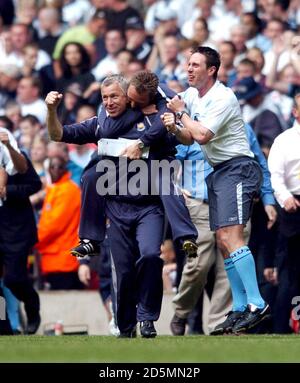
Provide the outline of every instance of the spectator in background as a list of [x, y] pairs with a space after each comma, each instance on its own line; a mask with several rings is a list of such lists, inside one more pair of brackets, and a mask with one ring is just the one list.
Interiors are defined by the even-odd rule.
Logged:
[[126, 28], [126, 24], [129, 19], [133, 22], [139, 21], [141, 17], [138, 11], [134, 8], [129, 5], [127, 0], [109, 0], [107, 2], [108, 12], [107, 16], [108, 24], [108, 30], [114, 29], [118, 29], [124, 32]]
[[283, 119], [278, 108], [272, 103], [269, 97], [265, 95], [262, 86], [253, 79], [253, 77], [246, 77], [236, 83], [233, 89], [239, 101], [242, 105], [242, 113], [244, 121], [250, 124], [257, 136], [258, 141], [265, 154], [267, 154], [274, 140], [286, 127]]
[[15, 98], [18, 85], [19, 81], [21, 77], [21, 71], [17, 66], [13, 65], [6, 64], [0, 66], [0, 109], [3, 113], [5, 107], [7, 103], [12, 102]]
[[38, 227], [38, 235], [39, 241], [36, 246], [37, 249], [41, 255], [41, 269], [44, 279], [45, 287], [53, 290], [62, 289], [80, 289], [82, 286], [78, 278], [77, 272], [79, 264], [76, 258], [70, 256], [69, 249], [77, 244], [78, 240], [77, 230], [78, 231], [80, 208], [80, 189], [70, 178], [70, 174], [67, 170], [66, 166], [66, 162], [64, 158], [55, 156], [50, 159], [49, 169], [52, 185], [48, 186]]
[[34, 139], [30, 148], [30, 155], [32, 164], [42, 183], [42, 189], [38, 192], [30, 196], [30, 200], [35, 212], [36, 219], [38, 223], [38, 221], [42, 207], [43, 202], [45, 197], [45, 190], [47, 183], [47, 172], [45, 164], [47, 157], [47, 141], [40, 135], [36, 135]]
[[12, 128], [11, 132], [12, 131], [16, 139], [18, 139], [20, 133], [19, 130], [19, 124], [21, 120], [22, 115], [21, 114], [21, 109], [19, 105], [16, 101], [11, 101], [7, 103], [5, 109], [5, 114], [10, 120], [13, 124]]
[[90, 8], [90, 2], [88, 2], [84, 0], [63, 0], [62, 3], [61, 14], [62, 12], [62, 20], [66, 23], [71, 27], [86, 22], [88, 19]]
[[40, 324], [39, 303], [39, 297], [29, 281], [27, 269], [27, 260], [31, 247], [36, 243], [37, 239], [36, 228], [32, 208], [29, 200], [29, 196], [38, 191], [41, 187], [40, 181], [29, 160], [20, 153], [16, 143], [11, 134], [1, 128], [0, 146], [4, 145], [10, 154], [12, 167], [10, 167], [8, 180], [5, 190], [1, 190], [1, 198], [5, 197], [5, 201], [0, 208], [0, 263], [4, 268], [3, 281], [5, 286], [10, 289], [16, 298], [24, 303], [25, 312], [27, 317], [27, 325], [25, 331], [28, 334], [34, 334], [37, 330]]
[[80, 84], [75, 82], [75, 83], [70, 84], [65, 90], [65, 92], [63, 100], [61, 104], [58, 113], [60, 118], [63, 124], [71, 124], [75, 122], [76, 120], [76, 113], [78, 108], [82, 102], [83, 93]]
[[131, 18], [126, 20], [125, 30], [126, 44], [126, 49], [130, 51], [135, 58], [144, 62], [146, 62], [152, 50], [152, 46], [147, 38], [146, 32], [144, 26], [143, 20], [141, 19], [136, 20], [135, 18]]
[[60, 22], [60, 14], [58, 9], [53, 7], [44, 7], [39, 10], [38, 15], [38, 26], [37, 30], [38, 38], [38, 44], [41, 49], [48, 53], [50, 57], [52, 56], [56, 43], [59, 37], [66, 30], [66, 26]]
[[246, 43], [248, 35], [247, 29], [245, 25], [239, 24], [238, 24], [233, 26], [230, 30], [230, 41], [235, 45], [236, 51], [235, 59], [234, 64], [237, 65], [241, 60], [245, 58], [247, 50]]
[[[25, 46], [32, 42], [32, 37], [27, 24], [17, 23], [12, 25], [10, 29], [12, 46], [12, 50], [10, 54], [5, 58], [5, 63], [15, 65], [22, 69], [24, 62], [24, 50]], [[47, 53], [39, 49], [37, 61], [35, 69], [38, 70], [44, 66], [50, 63], [51, 59]]]
[[262, 52], [265, 52], [270, 49], [271, 42], [268, 38], [261, 33], [262, 25], [261, 21], [258, 17], [254, 12], [247, 12], [242, 14], [240, 18], [241, 24], [245, 26], [247, 30], [247, 38], [246, 45], [248, 49], [255, 47], [261, 49]]
[[122, 31], [116, 29], [114, 30], [109, 30], [105, 35], [105, 47], [107, 51], [107, 56], [104, 58], [93, 68], [92, 73], [95, 76], [96, 80], [101, 82], [103, 79], [109, 75], [118, 73], [117, 60], [117, 56], [120, 51], [125, 47], [125, 37]]
[[249, 77], [253, 77], [254, 79], [255, 71], [255, 66], [254, 62], [249, 59], [245, 58], [238, 63], [236, 67], [237, 69], [237, 81], [241, 81], [239, 80]]
[[277, 38], [274, 42], [271, 54], [273, 55], [270, 59], [266, 82], [268, 87], [279, 92], [293, 97], [298, 91], [300, 87], [300, 66], [299, 62], [300, 44], [300, 36], [294, 36], [290, 39], [286, 40], [286, 33], [285, 36]]
[[[124, 49], [119, 52], [117, 56], [117, 65], [119, 74], [120, 74], [126, 77], [125, 75], [127, 71], [129, 63], [133, 60], [134, 57], [131, 51]], [[99, 87], [99, 92], [100, 90], [100, 85]]]
[[176, 37], [172, 35], [167, 35], [157, 42], [157, 46], [153, 48], [151, 55], [147, 63], [147, 68], [155, 73], [158, 77], [160, 82], [165, 83], [170, 80], [176, 79], [185, 82], [187, 75], [184, 69], [179, 60], [179, 45]]
[[237, 75], [236, 69], [234, 65], [234, 63], [237, 52], [235, 45], [230, 41], [224, 41], [219, 44], [219, 52], [221, 60], [221, 67], [220, 69], [224, 70], [227, 80], [226, 84], [224, 84], [231, 88], [236, 79]]
[[63, 48], [67, 43], [74, 42], [82, 44], [88, 52], [90, 56], [92, 63], [95, 59], [96, 52], [95, 48], [94, 43], [98, 37], [102, 36], [105, 32], [107, 27], [107, 23], [106, 18], [107, 15], [105, 11], [99, 8], [92, 17], [86, 24], [75, 26], [67, 30], [61, 35], [56, 44], [53, 52], [54, 66], [55, 75], [57, 78], [62, 75], [61, 70], [57, 62], [61, 55]]
[[[67, 144], [60, 142], [53, 142], [53, 141], [48, 143], [47, 150], [47, 156], [51, 161], [51, 158], [56, 157], [63, 157], [67, 165], [67, 170], [70, 172], [71, 176], [71, 180], [73, 181], [78, 185], [80, 185], [80, 181], [83, 169], [82, 167], [78, 165], [70, 159], [69, 154], [69, 150]], [[46, 167], [49, 167], [49, 163], [48, 161], [48, 166]]]
[[250, 60], [254, 63], [255, 67], [254, 79], [258, 82], [265, 87], [266, 85], [266, 78], [262, 73], [263, 68], [265, 63], [264, 58], [263, 52], [258, 48], [254, 47], [249, 49], [248, 50], [246, 54], [246, 58]]
[[46, 113], [47, 113], [45, 105], [43, 101], [40, 97], [41, 88], [41, 84], [40, 80], [36, 77], [30, 76], [26, 76], [21, 79], [18, 84], [17, 91], [17, 100], [21, 108], [21, 112], [23, 116], [30, 114], [36, 117], [43, 125], [46, 121]]
[[96, 78], [90, 73], [91, 61], [87, 51], [82, 44], [78, 43], [71, 42], [64, 45], [59, 61], [61, 71], [61, 75], [56, 81], [56, 87], [58, 91], [62, 91], [69, 85], [73, 83], [78, 83], [83, 93]]
[[[19, 125], [20, 133], [19, 139], [20, 145], [22, 149], [27, 151], [30, 147], [33, 141], [35, 136], [41, 131], [41, 124], [37, 118], [33, 115], [28, 114], [21, 118]], [[25, 147], [22, 144], [22, 142], [25, 137], [25, 141], [25, 142], [29, 142], [29, 145]], [[27, 137], [28, 139], [27, 141], [26, 139]]]
[[37, 44], [35, 43], [31, 43], [27, 45], [26, 45], [24, 49], [24, 64], [21, 69], [23, 77], [24, 76], [34, 76], [38, 77], [38, 71], [35, 69], [38, 57], [38, 51], [39, 49]]
[[170, 293], [174, 291], [175, 287], [176, 279], [176, 273], [177, 267], [176, 260], [176, 256], [172, 240], [168, 239], [166, 240], [165, 240], [161, 246], [161, 258], [162, 258], [164, 262], [163, 271], [163, 284], [164, 292]]
[[271, 148], [268, 161], [271, 174], [271, 179], [276, 198], [280, 206], [279, 222], [280, 226], [280, 231], [287, 242], [287, 257], [288, 279], [289, 290], [285, 308], [281, 313], [285, 318], [287, 324], [288, 322], [291, 310], [291, 304], [296, 305], [300, 301], [292, 301], [293, 297], [298, 297], [300, 294], [300, 260], [299, 256], [300, 240], [300, 181], [299, 177], [300, 171], [300, 93], [294, 99], [293, 115], [295, 119], [293, 127], [280, 134], [275, 140]]
[[[70, 160], [82, 168], [86, 167], [90, 161], [92, 154], [96, 151], [96, 146], [92, 144], [87, 144], [83, 145], [74, 145], [72, 150], [70, 150], [69, 157], [70, 155]], [[82, 122], [94, 117], [97, 114], [95, 108], [89, 105], [83, 105], [77, 109], [76, 118], [75, 122], [78, 123]]]
[[124, 75], [127, 80], [130, 80], [136, 73], [145, 69], [144, 63], [139, 60], [133, 59], [128, 65], [126, 73]]
[[193, 36], [194, 24], [197, 18], [201, 17], [206, 20], [207, 24], [210, 24], [211, 19], [215, 18], [214, 17], [213, 12], [214, 0], [199, 0], [195, 2], [195, 7], [192, 14], [190, 18], [189, 17], [181, 27], [181, 32], [184, 37], [188, 39], [192, 39]]
[[215, 48], [215, 44], [210, 38], [210, 33], [208, 27], [207, 21], [202, 17], [198, 17], [195, 21], [194, 23], [193, 34], [191, 38], [196, 44], [200, 46], [201, 45], [208, 46], [212, 48]]

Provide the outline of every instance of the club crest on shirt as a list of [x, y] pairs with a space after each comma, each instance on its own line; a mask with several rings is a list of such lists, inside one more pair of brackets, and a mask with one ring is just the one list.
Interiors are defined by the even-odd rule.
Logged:
[[137, 124], [137, 129], [138, 131], [142, 131], [145, 130], [145, 124], [142, 122]]

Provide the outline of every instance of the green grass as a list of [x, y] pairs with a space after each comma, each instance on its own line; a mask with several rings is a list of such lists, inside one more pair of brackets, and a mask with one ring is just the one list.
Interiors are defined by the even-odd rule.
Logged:
[[225, 336], [221, 337], [193, 336], [180, 337], [162, 336], [155, 339], [118, 339], [106, 336], [63, 336], [59, 337], [43, 336], [18, 336], [10, 337], [0, 336], [0, 362], [102, 362], [106, 363], [113, 362], [300, 362], [300, 338], [294, 334], [289, 336]]

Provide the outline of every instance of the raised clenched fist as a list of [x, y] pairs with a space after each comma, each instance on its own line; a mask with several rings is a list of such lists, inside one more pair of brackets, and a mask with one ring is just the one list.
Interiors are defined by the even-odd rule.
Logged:
[[45, 101], [46, 104], [48, 109], [51, 110], [55, 110], [58, 106], [61, 101], [61, 100], [63, 97], [64, 96], [60, 93], [56, 91], [52, 91], [47, 94]]

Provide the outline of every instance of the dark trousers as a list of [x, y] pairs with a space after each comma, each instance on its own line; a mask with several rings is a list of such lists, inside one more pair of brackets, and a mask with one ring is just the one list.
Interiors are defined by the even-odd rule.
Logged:
[[0, 261], [3, 265], [3, 281], [6, 287], [10, 289], [17, 299], [23, 302], [28, 321], [35, 321], [39, 312], [40, 306], [39, 296], [32, 286], [32, 285], [28, 277], [27, 266], [27, 260], [30, 249], [26, 248], [19, 252], [11, 251], [5, 244], [0, 244]]
[[[96, 186], [99, 175], [96, 171], [96, 164], [86, 170], [85, 170], [81, 180], [82, 197], [81, 198], [81, 215], [79, 233], [79, 237], [82, 239], [88, 239], [102, 242], [105, 237], [105, 217], [104, 213], [105, 205], [105, 198], [97, 193]], [[191, 221], [190, 216], [183, 197], [176, 192], [173, 182], [171, 182], [169, 177], [164, 178], [160, 173], [158, 180], [161, 185], [168, 183], [170, 194], [166, 195], [162, 194], [161, 191], [166, 190], [159, 186], [160, 197], [172, 230], [172, 236], [174, 241], [190, 238], [197, 239], [197, 231], [194, 225]]]
[[127, 332], [132, 330], [138, 321], [150, 320], [155, 321], [159, 318], [161, 308], [163, 291], [162, 272], [163, 262], [160, 256], [160, 248], [163, 237], [163, 213], [159, 204], [140, 205], [131, 203], [120, 202], [113, 200], [107, 200], [106, 205], [106, 212], [110, 222], [108, 229], [108, 235], [112, 258], [112, 277], [115, 300], [115, 310], [118, 326], [121, 332]]
[[[284, 305], [284, 312], [287, 312], [286, 307], [288, 307], [288, 316], [290, 316], [292, 310], [294, 307], [292, 301], [294, 297], [300, 297], [300, 209], [298, 208], [296, 212], [292, 213], [288, 213], [283, 209], [280, 210], [280, 231], [286, 244], [286, 270], [283, 275], [287, 281], [286, 284], [288, 284], [288, 288], [286, 288], [285, 296], [287, 301]], [[300, 196], [296, 196], [295, 197], [300, 201]]]
[[82, 239], [87, 239], [100, 242], [104, 241], [106, 229], [105, 222], [105, 201], [104, 197], [99, 195], [96, 189], [96, 185], [99, 175], [96, 171], [97, 163], [94, 166], [85, 170], [81, 178], [81, 214], [79, 232], [79, 237]]

